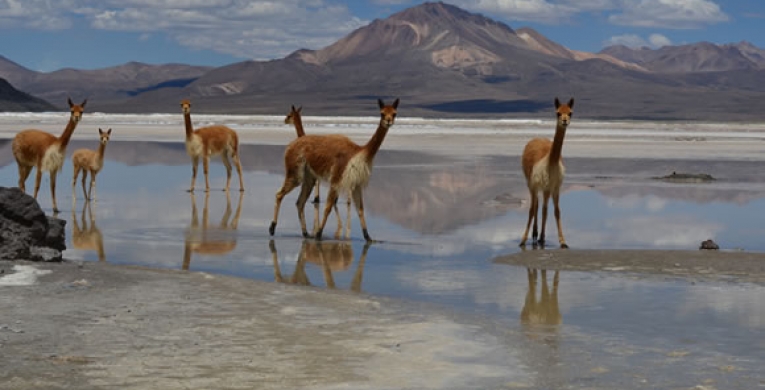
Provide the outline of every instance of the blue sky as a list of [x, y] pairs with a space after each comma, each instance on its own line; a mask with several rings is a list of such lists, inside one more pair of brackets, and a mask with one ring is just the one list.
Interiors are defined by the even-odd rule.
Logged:
[[[423, 2], [404, 0], [0, 0], [0, 55], [33, 70], [50, 71], [66, 67], [89, 69], [118, 65], [130, 61], [150, 63], [181, 63], [218, 66], [245, 60], [280, 58], [299, 48], [320, 49], [376, 18], [382, 18]], [[453, 0], [447, 2], [506, 23], [514, 28], [531, 27], [553, 40], [575, 50], [596, 51], [611, 43], [654, 46], [700, 42], [728, 43], [745, 40], [765, 49], [765, 1], [754, 0]]]

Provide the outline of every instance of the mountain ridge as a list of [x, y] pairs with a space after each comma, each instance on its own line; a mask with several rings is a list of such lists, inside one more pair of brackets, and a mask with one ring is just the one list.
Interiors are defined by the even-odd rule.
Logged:
[[612, 46], [594, 54], [568, 49], [530, 28], [517, 28], [445, 3], [428, 3], [415, 6], [363, 26], [325, 47], [316, 50], [300, 49], [283, 58], [266, 61], [242, 61], [218, 67], [198, 67], [180, 64], [150, 65], [133, 62], [114, 67], [89, 71], [67, 69], [43, 74], [29, 73], [0, 60], [0, 77], [14, 70], [20, 89], [57, 103], [65, 95], [88, 97], [90, 110], [113, 112], [177, 112], [180, 99], [193, 99], [196, 112], [243, 114], [284, 114], [291, 104], [303, 105], [314, 115], [374, 115], [376, 98], [400, 97], [407, 115], [431, 117], [540, 117], [551, 115], [551, 102], [554, 96], [578, 98], [577, 116], [602, 119], [729, 120], [754, 120], [761, 117], [754, 106], [741, 104], [765, 93], [765, 68], [758, 64], [765, 59], [765, 51], [745, 42], [726, 45], [691, 45], [653, 49], [632, 49], [625, 46]]

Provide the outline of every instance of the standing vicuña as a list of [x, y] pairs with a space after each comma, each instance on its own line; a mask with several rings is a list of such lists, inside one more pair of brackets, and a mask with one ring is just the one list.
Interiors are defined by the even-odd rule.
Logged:
[[[100, 143], [97, 151], [86, 149], [79, 149], [74, 152], [72, 156], [72, 160], [74, 171], [72, 183], [73, 195], [74, 197], [76, 182], [79, 172], [83, 171], [82, 182], [83, 194], [85, 199], [89, 200], [93, 199], [92, 195], [95, 186], [96, 176], [99, 173], [103, 166], [105, 148], [110, 138], [111, 127], [105, 132], [99, 127], [99, 133]], [[91, 178], [89, 191], [86, 191], [86, 179], [89, 171], [91, 175]]]
[[[285, 117], [284, 124], [293, 124], [296, 130], [297, 136], [302, 137], [306, 135], [303, 127], [301, 111], [302, 111], [302, 107], [295, 108], [292, 104], [290, 113]], [[333, 207], [336, 214], [338, 223], [337, 230], [334, 237], [338, 240], [341, 236], [342, 228], [342, 221], [336, 203]], [[320, 180], [316, 180], [315, 191], [315, 196], [313, 202], [318, 205], [320, 202]], [[351, 198], [349, 194], [347, 198], [347, 214], [350, 220], [350, 214]], [[349, 238], [350, 232], [350, 226], [346, 225], [346, 238]], [[318, 217], [315, 221], [315, 225], [318, 225]]]
[[[559, 203], [560, 189], [565, 173], [565, 168], [562, 161], [562, 148], [566, 130], [573, 115], [572, 109], [574, 102], [573, 98], [566, 104], [561, 104], [556, 96], [555, 103], [557, 118], [556, 130], [553, 142], [545, 138], [535, 138], [528, 142], [524, 149], [522, 159], [523, 170], [531, 197], [531, 201], [526, 228], [521, 241], [520, 245], [524, 246], [528, 237], [529, 229], [533, 219], [532, 244], [544, 245], [548, 203], [550, 196], [552, 196], [559, 241], [561, 248], [568, 248], [561, 228]], [[537, 215], [539, 203], [539, 192], [543, 192], [543, 204], [541, 232], [537, 242]]]
[[25, 192], [25, 182], [33, 167], [37, 168], [34, 192], [34, 198], [37, 198], [43, 171], [48, 171], [50, 175], [50, 184], [53, 209], [53, 213], [58, 213], [55, 191], [57, 173], [62, 168], [65, 158], [66, 148], [74, 131], [82, 116], [87, 100], [86, 98], [80, 105], [74, 105], [69, 98], [70, 116], [69, 121], [61, 136], [57, 137], [44, 131], [33, 129], [23, 130], [14, 137], [12, 144], [12, 151], [18, 166], [19, 176], [19, 188]]
[[229, 191], [232, 169], [229, 157], [233, 159], [237, 169], [240, 183], [240, 191], [244, 191], [242, 172], [240, 161], [238, 136], [236, 132], [227, 126], [219, 125], [204, 127], [195, 131], [191, 122], [190, 109], [191, 104], [188, 99], [181, 102], [182, 111], [184, 115], [186, 136], [185, 142], [187, 153], [192, 159], [193, 173], [189, 192], [193, 192], [197, 174], [199, 158], [203, 158], [203, 165], [206, 187], [205, 191], [209, 192], [210, 188], [208, 176], [210, 156], [220, 154], [227, 171], [227, 179], [225, 191]]
[[317, 179], [331, 183], [321, 224], [316, 233], [316, 238], [320, 239], [329, 215], [338, 197], [339, 192], [350, 193], [358, 213], [364, 237], [368, 241], [372, 241], [365, 223], [362, 192], [370, 180], [374, 159], [389, 129], [395, 122], [399, 98], [390, 105], [386, 105], [378, 98], [381, 118], [377, 130], [366, 145], [362, 146], [356, 144], [343, 135], [307, 135], [297, 138], [288, 145], [284, 155], [286, 173], [284, 183], [277, 193], [274, 215], [269, 231], [273, 235], [277, 224], [279, 209], [284, 196], [302, 183], [301, 192], [297, 201], [297, 205], [303, 236], [308, 238], [304, 212], [304, 206]]

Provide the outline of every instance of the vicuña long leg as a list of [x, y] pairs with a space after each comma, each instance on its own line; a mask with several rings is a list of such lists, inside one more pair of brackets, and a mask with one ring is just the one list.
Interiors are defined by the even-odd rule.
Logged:
[[548, 212], [548, 206], [550, 195], [550, 191], [545, 191], [543, 194], [542, 215], [541, 230], [538, 242], [540, 245], [544, 245], [545, 241], [546, 223]]
[[95, 194], [94, 196], [96, 179], [97, 172], [93, 171], [91, 171], [91, 177], [88, 195], [88, 199], [93, 200], [95, 196]]
[[[526, 227], [521, 240], [520, 246], [525, 246], [528, 236], [531, 225], [536, 213], [537, 195], [535, 191], [530, 190], [530, 197], [531, 203], [529, 209], [527, 222]], [[536, 240], [536, 233], [534, 233], [533, 242], [537, 241]]]
[[198, 169], [199, 157], [198, 156], [194, 156], [193, 158], [192, 156], [192, 177], [189, 192], [193, 192], [194, 190], [195, 182], [197, 175]]
[[562, 248], [568, 248], [562, 231], [561, 220], [561, 214], [559, 204], [559, 200], [560, 194], [556, 191], [552, 196], [554, 207], [554, 212], [557, 226], [559, 242]]
[[210, 160], [209, 151], [205, 149], [203, 153], [204, 153], [203, 160], [203, 169], [205, 181], [205, 192], [209, 192], [210, 188], [209, 181], [209, 162]]
[[316, 178], [312, 175], [307, 173], [304, 176], [300, 194], [296, 203], [299, 218], [303, 236], [307, 238], [309, 236], [305, 219], [305, 212], [304, 208], [316, 182]]
[[227, 174], [227, 178], [226, 185], [224, 189], [224, 191], [228, 192], [229, 190], [232, 173], [232, 167], [231, 163], [227, 154], [228, 153], [224, 151], [221, 155], [222, 161], [226, 169]]
[[31, 166], [24, 165], [20, 163], [17, 162], [18, 165], [19, 177], [18, 187], [23, 191], [21, 192], [25, 192], [25, 183], [27, 179], [30, 174], [33, 167]]
[[274, 216], [271, 224], [269, 230], [270, 235], [274, 235], [275, 230], [278, 220], [278, 216], [280, 208], [283, 198], [293, 190], [299, 183], [296, 176], [296, 172], [287, 172], [285, 179], [283, 184], [276, 194], [276, 198], [274, 210]]
[[240, 192], [242, 192], [245, 190], [244, 187], [242, 173], [242, 169], [241, 165], [240, 156], [238, 152], [237, 153], [233, 155], [234, 164], [235, 164], [237, 171], [239, 179], [240, 185]]
[[83, 197], [87, 200], [89, 199], [88, 194], [86, 190], [86, 182], [88, 174], [88, 170], [87, 169], [83, 169], [83, 173], [81, 181], [83, 193]]
[[51, 196], [52, 200], [53, 210], [54, 213], [58, 213], [60, 211], [57, 207], [56, 196], [55, 191], [56, 187], [56, 183], [57, 171], [53, 170], [51, 170], [49, 174], [50, 176], [50, 180]]
[[361, 187], [356, 187], [352, 192], [352, 196], [360, 221], [364, 238], [368, 242], [373, 241], [369, 235], [365, 219], [364, 211], [363, 198], [363, 191]]
[[328, 218], [333, 208], [333, 204], [337, 201], [338, 193], [336, 189], [331, 186], [327, 196], [326, 203], [322, 220], [321, 224], [315, 235], [317, 240], [320, 240], [322, 237], [323, 230], [326, 224]]
[[37, 169], [35, 181], [34, 194], [33, 196], [36, 200], [38, 194], [42, 178], [42, 173], [43, 173], [41, 164], [37, 165]]
[[74, 195], [76, 184], [76, 183], [80, 170], [81, 170], [79, 166], [78, 165], [74, 165], [73, 173], [72, 186], [73, 193]]

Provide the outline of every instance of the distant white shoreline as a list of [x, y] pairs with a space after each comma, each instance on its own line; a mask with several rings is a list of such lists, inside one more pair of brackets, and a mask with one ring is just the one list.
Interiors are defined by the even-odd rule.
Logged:
[[[575, 119], [567, 131], [563, 157], [575, 157], [737, 159], [762, 160], [765, 156], [765, 123], [732, 123], [645, 121], [607, 121], [579, 120]], [[436, 119], [402, 116], [398, 118], [385, 141], [382, 149], [420, 151], [460, 156], [501, 155], [518, 156], [527, 141], [534, 137], [552, 137], [555, 126], [554, 119]], [[87, 113], [73, 135], [73, 140], [95, 140], [98, 128], [114, 128], [113, 141], [183, 142], [184, 129], [182, 114], [121, 114]], [[295, 138], [294, 126], [283, 124], [284, 116], [266, 115], [225, 115], [191, 114], [196, 128], [221, 123], [238, 131], [242, 144], [285, 145]], [[378, 117], [303, 116], [305, 128], [308, 134], [343, 133], [358, 143], [366, 142], [375, 129], [378, 121]], [[23, 129], [33, 128], [58, 134], [62, 131], [68, 118], [68, 113], [60, 112], [42, 113], [0, 113], [0, 139], [10, 139]]]

